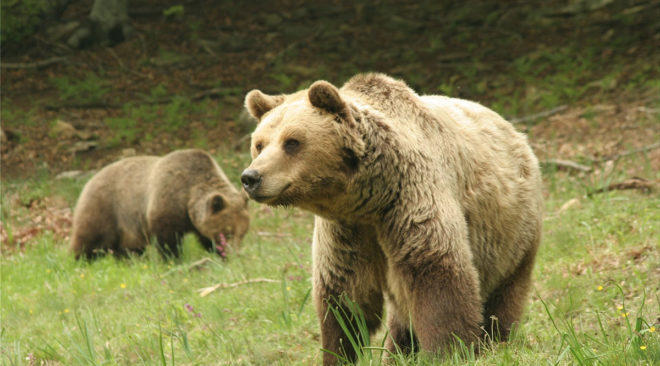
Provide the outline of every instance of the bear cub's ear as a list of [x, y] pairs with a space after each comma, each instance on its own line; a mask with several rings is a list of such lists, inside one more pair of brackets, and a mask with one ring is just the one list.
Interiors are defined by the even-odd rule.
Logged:
[[255, 89], [251, 91], [246, 95], [245, 102], [245, 106], [249, 113], [259, 121], [263, 115], [274, 108], [283, 103], [285, 97], [281, 95], [273, 96], [265, 94], [260, 91]]
[[225, 208], [225, 202], [222, 196], [218, 194], [211, 196], [210, 200], [210, 207], [211, 211], [213, 214], [217, 213], [221, 211]]

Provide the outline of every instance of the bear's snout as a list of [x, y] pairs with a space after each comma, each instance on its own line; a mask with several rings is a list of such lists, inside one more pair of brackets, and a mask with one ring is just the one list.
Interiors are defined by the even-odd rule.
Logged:
[[244, 188], [247, 193], [252, 197], [261, 184], [262, 180], [262, 176], [257, 170], [253, 169], [247, 169], [243, 171], [241, 177], [241, 181]]

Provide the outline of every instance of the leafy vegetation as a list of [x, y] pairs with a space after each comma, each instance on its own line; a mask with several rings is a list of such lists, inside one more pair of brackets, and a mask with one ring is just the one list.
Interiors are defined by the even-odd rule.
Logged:
[[1, 11], [0, 32], [0, 39], [3, 45], [10, 43], [18, 43], [28, 36], [32, 34], [41, 22], [41, 17], [49, 10], [52, 5], [45, 0], [4, 0], [0, 6]]

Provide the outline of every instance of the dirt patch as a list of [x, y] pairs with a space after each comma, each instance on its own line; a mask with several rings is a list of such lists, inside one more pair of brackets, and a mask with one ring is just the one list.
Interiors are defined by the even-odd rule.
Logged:
[[66, 200], [61, 197], [55, 196], [43, 198], [25, 203], [20, 201], [18, 195], [11, 195], [2, 199], [9, 201], [9, 205], [13, 207], [13, 213], [18, 214], [19, 218], [14, 217], [14, 221], [11, 225], [11, 227], [7, 227], [5, 221], [0, 221], [0, 239], [3, 253], [9, 252], [22, 251], [29, 242], [34, 242], [34, 239], [45, 233], [50, 233], [55, 240], [68, 242], [73, 215], [71, 210]]

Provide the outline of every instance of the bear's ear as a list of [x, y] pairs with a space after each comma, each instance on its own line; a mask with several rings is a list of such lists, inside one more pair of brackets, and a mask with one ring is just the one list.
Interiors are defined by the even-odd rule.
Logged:
[[313, 83], [308, 90], [308, 97], [311, 104], [316, 107], [338, 116], [342, 119], [352, 123], [352, 116], [346, 102], [341, 97], [337, 88], [328, 82], [320, 80]]
[[218, 194], [214, 195], [210, 198], [210, 207], [211, 211], [213, 214], [217, 213], [221, 211], [225, 208], [225, 202], [222, 196]]
[[274, 108], [283, 103], [285, 97], [281, 95], [273, 96], [265, 94], [260, 91], [255, 89], [249, 92], [248, 93], [245, 98], [245, 106], [249, 113], [259, 121], [263, 115]]

